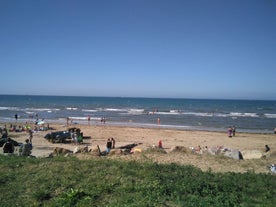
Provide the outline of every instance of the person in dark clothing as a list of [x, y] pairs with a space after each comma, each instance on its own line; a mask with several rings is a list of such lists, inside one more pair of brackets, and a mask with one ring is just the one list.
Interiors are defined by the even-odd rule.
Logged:
[[112, 149], [116, 148], [115, 147], [115, 139], [113, 138], [111, 138], [112, 145]]
[[269, 146], [267, 145], [265, 145], [265, 152], [269, 152], [270, 150]]
[[110, 138], [108, 138], [106, 146], [106, 153], [108, 154], [110, 151], [112, 146], [112, 142]]
[[8, 132], [6, 126], [2, 131], [2, 138], [7, 138], [8, 136]]
[[8, 138], [6, 143], [4, 144], [3, 148], [3, 152], [6, 153], [13, 153], [14, 151], [14, 145], [10, 138]]
[[233, 138], [235, 136], [236, 132], [236, 127], [234, 125], [232, 128], [232, 132]]

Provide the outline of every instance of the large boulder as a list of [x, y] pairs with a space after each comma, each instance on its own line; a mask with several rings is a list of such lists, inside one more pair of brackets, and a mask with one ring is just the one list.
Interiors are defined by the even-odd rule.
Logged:
[[122, 150], [120, 149], [111, 149], [110, 153], [107, 155], [121, 155], [122, 154]]
[[80, 153], [87, 153], [88, 151], [88, 146], [84, 146], [82, 147], [78, 146], [73, 150], [73, 154]]
[[244, 159], [243, 158], [243, 157], [240, 151], [239, 150], [235, 150], [231, 149], [233, 150], [228, 150], [224, 152], [223, 153], [224, 156], [238, 160]]
[[262, 158], [262, 152], [259, 150], [244, 150], [241, 152], [244, 159], [258, 159]]

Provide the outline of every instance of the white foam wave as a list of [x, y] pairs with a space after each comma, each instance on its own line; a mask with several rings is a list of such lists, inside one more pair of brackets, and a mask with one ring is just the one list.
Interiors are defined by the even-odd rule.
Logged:
[[105, 111], [116, 112], [120, 112], [127, 111], [127, 109], [123, 109], [111, 108], [107, 108], [103, 110]]
[[179, 113], [173, 112], [162, 112], [158, 111], [160, 112], [156, 112], [153, 114], [164, 115], [179, 115]]
[[182, 112], [178, 110], [170, 110], [170, 113], [173, 114], [180, 114]]
[[35, 114], [35, 113], [30, 111], [26, 111], [27, 114]]
[[0, 107], [0, 110], [18, 110], [20, 108], [16, 107]]
[[184, 112], [181, 114], [188, 115], [200, 116], [205, 117], [211, 117], [215, 115], [213, 113], [209, 113], [197, 112]]
[[79, 108], [71, 107], [66, 107], [67, 110], [77, 110]]
[[217, 113], [215, 114], [214, 115], [214, 116], [219, 117], [229, 117], [231, 115], [229, 114]]
[[70, 119], [75, 120], [87, 120], [87, 117], [69, 117]]
[[130, 109], [126, 112], [129, 114], [134, 115], [140, 115], [144, 113], [144, 109]]
[[61, 109], [53, 108], [25, 108], [24, 111], [30, 111], [28, 112], [35, 111], [58, 111]]
[[243, 113], [235, 112], [231, 112], [230, 115], [232, 117], [258, 117], [260, 116], [255, 113]]
[[97, 112], [99, 110], [87, 109], [82, 109], [83, 112]]
[[276, 118], [276, 114], [264, 114], [266, 118]]

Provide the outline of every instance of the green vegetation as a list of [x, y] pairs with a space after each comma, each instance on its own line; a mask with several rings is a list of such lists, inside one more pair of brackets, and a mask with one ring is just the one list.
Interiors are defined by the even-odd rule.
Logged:
[[275, 206], [276, 200], [276, 176], [269, 174], [255, 174], [254, 172], [240, 173], [223, 173], [203, 172], [199, 169], [191, 166], [181, 166], [174, 164], [158, 164], [150, 162], [127, 161], [111, 160], [105, 157], [88, 160], [80, 160], [74, 157], [66, 158], [62, 157], [48, 158], [30, 158], [11, 156], [5, 156], [1, 155], [0, 158], [0, 206], [106, 206], [116, 206], [120, 207], [125, 206], [137, 206], [141, 207], [146, 206], [194, 206], [198, 207], [203, 206]]

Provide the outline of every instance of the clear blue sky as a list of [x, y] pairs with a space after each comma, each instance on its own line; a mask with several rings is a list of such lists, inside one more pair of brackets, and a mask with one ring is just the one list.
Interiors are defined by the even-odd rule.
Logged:
[[0, 67], [1, 71], [0, 94], [70, 95], [91, 96], [153, 97], [196, 98], [256, 99], [276, 99], [276, 0], [270, 0], [115, 0], [74, 0], [0, 0]]

